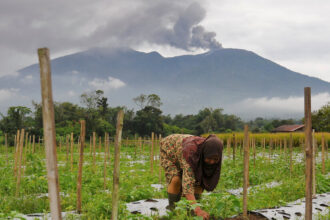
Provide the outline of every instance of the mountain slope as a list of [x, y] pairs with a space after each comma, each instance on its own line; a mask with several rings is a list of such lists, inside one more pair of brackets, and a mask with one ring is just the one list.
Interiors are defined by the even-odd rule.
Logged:
[[[252, 52], [239, 49], [220, 49], [197, 55], [189, 55], [166, 58], [155, 52], [145, 53], [126, 48], [108, 49], [96, 48], [52, 60], [53, 86], [56, 93], [55, 99], [60, 100], [77, 101], [80, 94], [87, 89], [97, 89], [98, 84], [105, 91], [110, 100], [110, 105], [127, 105], [133, 107], [132, 98], [142, 93], [148, 94], [155, 93], [159, 95], [164, 103], [163, 110], [167, 113], [192, 113], [204, 107], [225, 107], [248, 98], [273, 97], [286, 98], [290, 96], [301, 96], [304, 87], [311, 86], [313, 94], [325, 92], [330, 93], [330, 83], [321, 80], [313, 77], [309, 77], [289, 70]], [[24, 83], [11, 78], [2, 81], [1, 85], [11, 88], [20, 88], [26, 94], [39, 97], [39, 66], [35, 64], [19, 70], [21, 77], [27, 77], [35, 79], [27, 88]], [[119, 88], [111, 88], [113, 77], [120, 80], [126, 85]], [[67, 94], [71, 93], [72, 97]]]

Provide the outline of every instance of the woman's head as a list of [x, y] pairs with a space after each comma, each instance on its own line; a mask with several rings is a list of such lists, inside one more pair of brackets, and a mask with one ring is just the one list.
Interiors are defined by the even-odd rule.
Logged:
[[219, 166], [222, 154], [222, 144], [220, 140], [214, 135], [211, 135], [205, 140], [202, 152], [203, 166], [202, 164], [203, 170], [203, 175], [207, 177], [211, 177], [215, 172]]

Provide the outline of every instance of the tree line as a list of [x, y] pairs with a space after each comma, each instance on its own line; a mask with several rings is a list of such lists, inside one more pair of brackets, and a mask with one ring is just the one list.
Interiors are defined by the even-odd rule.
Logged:
[[[55, 102], [54, 105], [56, 132], [57, 136], [64, 136], [72, 132], [78, 137], [80, 130], [79, 120], [84, 119], [86, 122], [86, 137], [91, 136], [93, 131], [102, 137], [106, 131], [113, 137], [115, 133], [116, 115], [120, 109], [124, 109], [124, 120], [123, 137], [132, 137], [136, 136], [147, 137], [153, 132], [165, 136], [174, 133], [187, 133], [195, 135], [212, 132], [218, 133], [238, 131], [242, 131], [244, 123], [248, 123], [252, 132], [270, 132], [275, 128], [284, 124], [298, 124], [303, 122], [300, 120], [288, 119], [284, 120], [276, 119], [264, 119], [259, 117], [254, 120], [246, 122], [234, 115], [230, 114], [225, 114], [221, 108], [206, 108], [202, 109], [196, 114], [185, 115], [179, 114], [172, 117], [171, 115], [164, 115], [161, 110], [162, 103], [160, 97], [155, 94], [146, 95], [142, 94], [132, 99], [140, 109], [135, 111], [124, 106], [111, 107], [102, 90], [83, 93], [80, 97], [81, 105], [74, 104], [69, 102]], [[13, 137], [18, 129], [24, 128], [30, 135], [42, 136], [43, 132], [42, 123], [42, 108], [41, 103], [32, 102], [32, 109], [24, 106], [13, 106], [9, 107], [6, 115], [1, 113], [0, 127], [1, 133], [6, 133]], [[313, 126], [319, 131], [330, 131], [330, 105], [329, 103], [318, 111], [313, 113]]]

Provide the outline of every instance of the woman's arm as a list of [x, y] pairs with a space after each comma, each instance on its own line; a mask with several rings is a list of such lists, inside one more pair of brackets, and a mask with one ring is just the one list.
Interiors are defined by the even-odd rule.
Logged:
[[[209, 219], [209, 214], [201, 209], [199, 206], [197, 206], [194, 211], [197, 216], [200, 216], [204, 218], [202, 219]], [[184, 196], [188, 199], [187, 200], [193, 201], [192, 204], [195, 204], [196, 203], [196, 199], [194, 195], [195, 194], [188, 194]]]

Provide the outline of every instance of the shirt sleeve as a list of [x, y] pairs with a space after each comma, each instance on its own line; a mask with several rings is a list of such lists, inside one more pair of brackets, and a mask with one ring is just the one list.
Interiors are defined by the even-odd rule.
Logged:
[[182, 190], [184, 195], [189, 194], [194, 194], [195, 177], [192, 169], [190, 166], [182, 156], [181, 154], [179, 161], [180, 161], [180, 165], [182, 169]]

